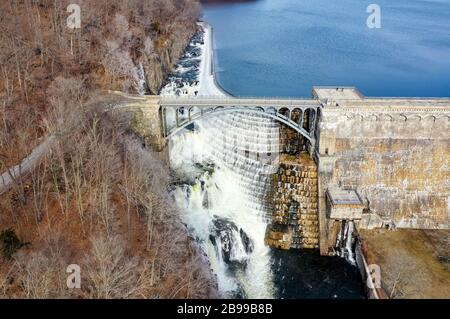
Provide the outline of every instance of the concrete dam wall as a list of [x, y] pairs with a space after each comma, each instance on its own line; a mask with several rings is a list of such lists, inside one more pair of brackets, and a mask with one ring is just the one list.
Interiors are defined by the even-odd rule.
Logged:
[[[314, 97], [321, 100], [323, 105], [317, 129], [316, 157], [319, 170], [319, 202], [322, 225], [326, 228], [326, 190], [333, 187], [356, 190], [360, 195], [364, 205], [373, 213], [380, 217], [378, 225], [382, 224], [387, 227], [433, 229], [443, 229], [450, 228], [450, 101], [442, 99], [365, 99], [355, 88], [315, 88]], [[325, 236], [325, 228], [321, 236]]]

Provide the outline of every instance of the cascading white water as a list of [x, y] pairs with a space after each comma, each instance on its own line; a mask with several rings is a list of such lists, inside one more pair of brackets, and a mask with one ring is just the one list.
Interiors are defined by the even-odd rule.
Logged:
[[346, 238], [345, 249], [346, 253], [345, 255], [348, 262], [353, 265], [356, 265], [355, 255], [354, 251], [353, 242], [353, 234], [354, 226], [353, 221], [350, 221], [346, 223], [346, 230], [345, 228]]
[[279, 125], [271, 119], [262, 115], [235, 112], [210, 118], [199, 122], [194, 131], [186, 130], [181, 134], [170, 139], [170, 159], [172, 168], [182, 182], [174, 188], [172, 193], [178, 205], [184, 212], [184, 219], [209, 259], [213, 270], [217, 276], [220, 290], [231, 297], [238, 295], [250, 298], [271, 298], [275, 295], [270, 262], [270, 250], [264, 244], [268, 210], [265, 205], [266, 194], [270, 183], [270, 174], [277, 170], [277, 162], [260, 160], [262, 154], [278, 154], [279, 144]]
[[337, 254], [342, 257], [346, 259], [351, 265], [355, 266], [356, 264], [354, 246], [354, 225], [353, 221], [346, 221], [341, 226], [341, 230], [339, 231], [335, 247], [338, 249]]
[[[318, 296], [330, 296], [328, 290], [321, 284], [317, 285], [304, 280], [294, 281], [294, 276], [311, 277], [314, 283], [316, 276], [322, 276], [327, 271], [335, 271], [340, 265], [323, 266], [323, 261], [315, 263], [308, 254], [305, 262], [310, 266], [305, 266], [303, 255], [298, 258], [279, 251], [271, 252], [264, 244], [268, 214], [271, 208], [266, 206], [267, 194], [271, 174], [278, 171], [277, 157], [280, 150], [279, 124], [270, 118], [263, 115], [236, 111], [227, 114], [223, 113], [196, 122], [195, 129], [191, 126], [169, 140], [170, 163], [176, 178], [171, 192], [175, 201], [181, 209], [184, 221], [209, 259], [213, 270], [217, 277], [220, 291], [229, 297], [270, 298], [283, 296], [289, 298], [299, 296], [310, 297], [311, 288], [324, 292]], [[192, 40], [169, 82], [159, 93], [164, 96], [183, 96], [190, 97], [223, 94], [212, 81], [207, 45], [210, 41], [211, 31], [200, 24], [200, 31]], [[346, 234], [339, 233], [339, 249], [346, 245], [346, 250], [342, 249], [342, 256], [350, 255], [352, 230], [347, 228]], [[175, 111], [167, 109], [165, 119], [166, 128], [172, 129], [176, 127]], [[322, 280], [333, 287], [331, 291], [335, 291], [336, 287], [347, 287], [348, 275], [343, 276], [344, 281], [330, 281], [328, 275]], [[188, 120], [188, 112], [186, 108], [178, 113], [180, 124]], [[199, 108], [191, 108], [191, 116], [198, 117]], [[359, 287], [351, 287], [355, 292], [359, 297]]]
[[138, 94], [142, 96], [146, 94], [146, 81], [145, 72], [142, 63], [139, 63], [139, 66], [137, 70], [137, 74], [138, 80], [137, 82]]

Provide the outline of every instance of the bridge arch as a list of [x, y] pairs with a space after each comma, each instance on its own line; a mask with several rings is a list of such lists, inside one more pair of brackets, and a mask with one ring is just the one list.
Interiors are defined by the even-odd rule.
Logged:
[[405, 122], [408, 120], [408, 116], [404, 114], [398, 114], [394, 115], [394, 117], [396, 121]]
[[278, 109], [277, 114], [279, 114], [288, 119], [292, 118], [291, 117], [291, 114], [289, 108], [285, 107], [282, 107]]
[[191, 120], [200, 116], [201, 116], [202, 112], [200, 108], [196, 106], [194, 106], [189, 108], [189, 120]]
[[316, 121], [316, 110], [312, 108], [309, 108], [304, 111], [303, 120], [301, 125], [303, 129], [310, 132], [314, 130]]
[[187, 121], [189, 121], [189, 112], [187, 107], [181, 107], [176, 110], [176, 120], [177, 126], [178, 126], [186, 122]]
[[437, 117], [437, 120], [446, 122], [450, 122], [450, 116], [446, 115], [441, 115]]
[[424, 117], [424, 121], [430, 122], [434, 122], [432, 123], [436, 122], [437, 118], [436, 116], [432, 115], [428, 115]]
[[374, 114], [370, 114], [365, 117], [366, 121], [373, 122], [378, 122], [379, 120], [379, 116], [373, 113]]
[[[310, 119], [307, 127], [305, 127], [304, 122], [298, 123], [292, 119], [291, 110], [287, 107], [282, 107], [278, 109], [275, 114], [269, 111], [272, 107], [267, 108], [259, 107], [226, 107], [218, 106], [218, 107], [206, 109], [201, 115], [183, 122], [177, 121], [176, 127], [169, 128], [166, 124], [165, 129], [165, 138], [169, 138], [181, 132], [188, 126], [201, 119], [205, 119], [223, 114], [238, 112], [254, 114], [261, 114], [269, 118], [271, 118], [293, 129], [304, 137], [309, 141], [313, 139], [317, 113], [314, 107], [295, 108], [301, 110], [302, 118], [303, 120], [308, 110], [312, 116]], [[181, 106], [177, 108], [177, 113], [178, 115], [178, 110]], [[164, 122], [168, 121], [164, 118]]]
[[422, 121], [422, 117], [419, 115], [415, 114], [413, 115], [412, 115], [408, 117], [408, 121], [415, 121], [419, 122]]
[[266, 113], [269, 113], [275, 115], [277, 114], [277, 109], [274, 107], [270, 107], [266, 108]]
[[388, 114], [381, 114], [379, 117], [380, 121], [384, 121], [391, 122], [394, 120], [393, 116]]

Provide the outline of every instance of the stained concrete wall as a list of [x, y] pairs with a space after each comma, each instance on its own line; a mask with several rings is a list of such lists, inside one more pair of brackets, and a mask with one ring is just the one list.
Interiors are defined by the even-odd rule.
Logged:
[[[324, 100], [317, 129], [318, 141], [315, 155], [318, 162], [319, 176], [319, 213], [321, 224], [321, 238], [326, 239], [328, 230], [325, 213], [325, 190], [330, 187], [340, 187], [346, 189], [356, 189], [361, 195], [372, 212], [378, 213], [386, 222], [393, 222], [397, 228], [412, 228], [441, 229], [450, 228], [450, 100], [367, 99], [362, 97], [347, 99], [332, 98]], [[322, 254], [328, 248], [321, 247]]]
[[151, 146], [155, 151], [160, 152], [165, 151], [165, 140], [163, 135], [162, 118], [159, 101], [161, 100], [156, 96], [147, 96], [137, 100], [135, 102], [127, 104], [127, 107], [132, 110], [133, 114], [132, 127], [139, 135], [143, 137], [147, 145]]
[[[372, 99], [366, 98], [354, 88], [330, 89], [315, 88], [312, 95], [322, 104], [316, 130], [316, 141], [312, 154], [318, 166], [318, 198], [321, 253], [326, 254], [328, 249], [329, 220], [326, 215], [326, 190], [331, 187], [338, 187], [357, 190], [365, 201], [370, 210], [383, 218], [385, 222], [391, 222], [400, 228], [450, 228], [450, 99]], [[136, 110], [135, 114], [135, 129], [141, 133], [149, 144], [158, 150], [163, 151], [165, 145], [159, 101], [159, 97], [148, 97], [137, 100], [132, 107]]]
[[123, 113], [129, 115], [131, 119], [131, 129], [141, 136], [145, 142], [146, 146], [150, 147], [153, 151], [157, 152], [162, 160], [168, 163], [168, 150], [166, 146], [166, 140], [163, 133], [163, 123], [159, 96], [144, 96], [132, 95], [120, 92], [113, 91], [109, 91], [110, 94], [124, 98], [121, 102], [119, 106], [112, 107], [110, 111]]
[[[280, 158], [280, 166], [277, 174], [274, 174], [272, 178], [272, 191], [270, 203], [274, 209], [273, 214], [273, 223], [288, 226], [291, 241], [287, 249], [292, 248], [304, 248], [315, 249], [319, 247], [318, 207], [317, 200], [317, 166], [307, 153], [303, 153], [298, 155], [291, 155], [283, 154]], [[272, 246], [278, 247], [277, 241], [271, 241], [269, 237], [265, 242]]]

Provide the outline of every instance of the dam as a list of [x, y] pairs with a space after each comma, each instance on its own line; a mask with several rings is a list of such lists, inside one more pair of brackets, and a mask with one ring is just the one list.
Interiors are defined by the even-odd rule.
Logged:
[[[272, 184], [272, 201], [269, 197], [274, 223], [282, 225], [277, 244], [273, 233], [271, 241], [276, 247], [310, 247], [319, 248], [322, 255], [334, 255], [336, 250], [338, 239], [352, 223], [356, 229], [393, 228], [438, 229], [450, 229], [450, 99], [394, 98], [374, 98], [366, 97], [354, 87], [313, 87], [311, 99], [297, 100], [255, 99], [240, 99], [228, 97], [169, 97], [143, 97], [134, 105], [140, 109], [139, 126], [145, 131], [144, 135], [150, 145], [162, 152], [166, 151], [167, 139], [203, 119], [218, 119], [229, 114], [247, 113], [268, 118], [281, 124], [279, 138], [284, 140], [276, 169], [269, 172], [277, 184]], [[301, 244], [291, 236], [302, 231], [309, 234], [299, 239], [307, 241]], [[253, 157], [264, 163], [263, 151]], [[247, 149], [241, 156], [251, 157]], [[307, 160], [307, 165], [302, 164], [302, 158]], [[278, 206], [273, 204], [273, 200], [278, 201]], [[302, 205], [306, 200], [308, 205]]]

